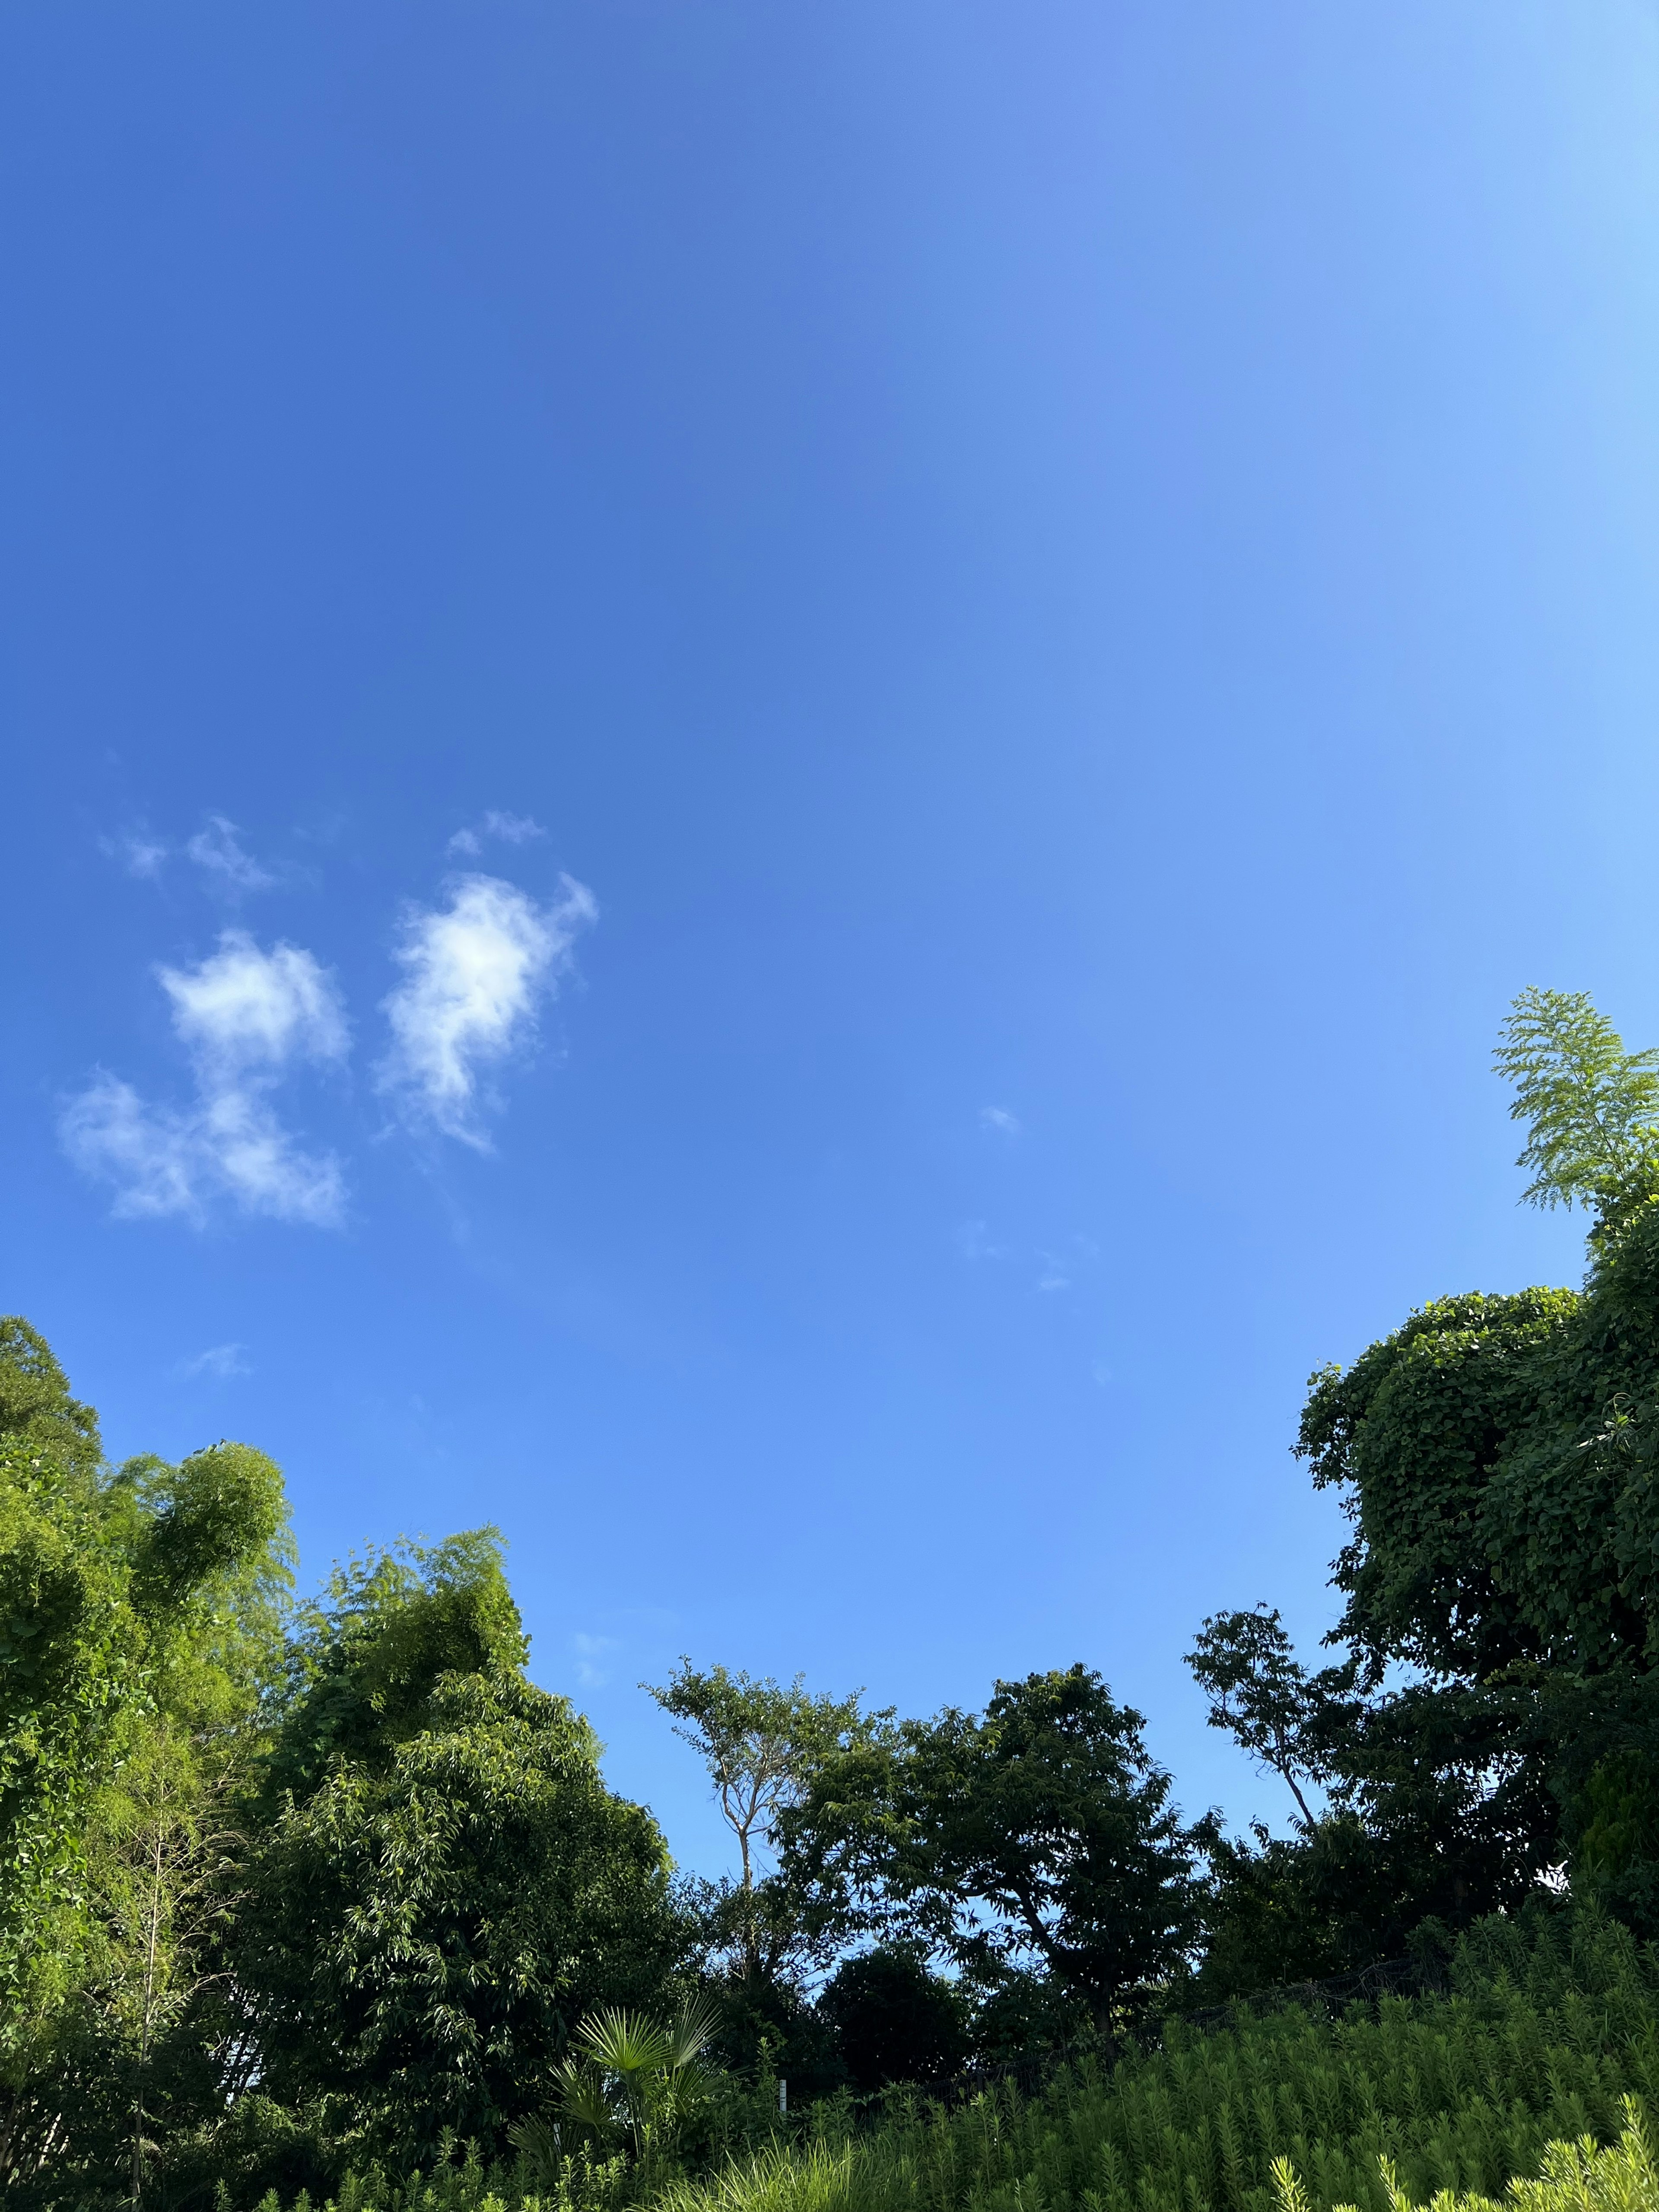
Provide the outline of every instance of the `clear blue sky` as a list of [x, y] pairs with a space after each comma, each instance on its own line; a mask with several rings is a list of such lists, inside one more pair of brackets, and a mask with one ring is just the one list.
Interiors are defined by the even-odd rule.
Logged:
[[280, 6], [13, 1], [0, 12], [0, 529], [7, 1012], [0, 1102], [5, 1304], [45, 1328], [120, 1454], [246, 1437], [287, 1469], [308, 1576], [363, 1540], [499, 1522], [543, 1680], [578, 1698], [688, 1863], [720, 1863], [697, 1771], [635, 1686], [684, 1651], [925, 1711], [1081, 1656], [1145, 1709], [1187, 1807], [1284, 1814], [1277, 1792], [1208, 1730], [1180, 1658], [1206, 1610], [1267, 1596], [1316, 1639], [1340, 1524], [1288, 1454], [1305, 1379], [1443, 1291], [1577, 1279], [1580, 1225], [1525, 1211], [1491, 1046], [1509, 998], [1529, 982], [1591, 990], [1636, 1044], [1659, 1041], [1654, 853], [1659, 692], [1659, 16], [1624, 0], [282, 0]]

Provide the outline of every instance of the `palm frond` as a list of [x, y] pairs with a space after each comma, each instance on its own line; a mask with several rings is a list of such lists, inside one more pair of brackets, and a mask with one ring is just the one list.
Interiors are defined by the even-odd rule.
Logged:
[[613, 2124], [613, 2117], [602, 2078], [590, 2068], [568, 2059], [556, 2075], [556, 2095], [561, 2109], [578, 2124], [603, 2133]]
[[686, 2067], [708, 2046], [720, 2024], [719, 2007], [708, 1996], [688, 1999], [667, 2032], [668, 2048], [665, 2063], [676, 2072]]
[[669, 2063], [671, 2033], [645, 2014], [615, 2006], [585, 2018], [574, 2039], [582, 2051], [599, 2067], [624, 2076], [662, 2068]]

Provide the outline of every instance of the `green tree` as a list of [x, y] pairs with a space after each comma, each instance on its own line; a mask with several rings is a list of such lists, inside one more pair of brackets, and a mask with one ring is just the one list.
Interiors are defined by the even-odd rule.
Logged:
[[879, 1721], [861, 1712], [859, 1692], [844, 1699], [806, 1691], [799, 1676], [787, 1686], [720, 1666], [697, 1670], [687, 1656], [665, 1686], [643, 1686], [674, 1723], [675, 1729], [707, 1762], [720, 1810], [738, 1844], [740, 1872], [735, 1883], [708, 1885], [700, 1908], [714, 1948], [729, 1960], [732, 1977], [755, 1992], [769, 1988], [797, 1963], [808, 1942], [806, 1920], [789, 1880], [763, 1864], [781, 1814], [801, 1803], [824, 1763], [868, 1738]]
[[205, 1809], [251, 1753], [277, 1646], [286, 1575], [286, 1517], [280, 1474], [245, 1446], [222, 1443], [173, 1467], [145, 1459], [112, 1473], [101, 1462], [94, 1417], [73, 1397], [39, 1334], [15, 1318], [0, 1324], [0, 2177], [26, 2176], [48, 2157], [58, 2170], [119, 2173], [131, 2197], [143, 2194], [153, 2097], [178, 2090], [169, 2039], [192, 1996], [211, 1978], [206, 1961], [220, 1914]]
[[264, 2091], [292, 2108], [314, 2110], [325, 2136], [416, 2164], [429, 2161], [447, 2129], [499, 2149], [507, 2129], [545, 2098], [579, 2020], [608, 2004], [650, 2004], [673, 1978], [684, 1936], [671, 1903], [668, 1855], [651, 1816], [605, 1789], [587, 1723], [524, 1676], [525, 1641], [493, 1538], [485, 1531], [357, 1563], [337, 1574], [299, 1637], [234, 1943], [234, 1970], [254, 2008]]
[[804, 1802], [781, 1820], [786, 1857], [847, 1933], [860, 1927], [912, 1940], [987, 1988], [1035, 1968], [1079, 2014], [1109, 2033], [1123, 2027], [1181, 1969], [1198, 1930], [1198, 1853], [1208, 1829], [1185, 1829], [1170, 1800], [1170, 1779], [1146, 1748], [1142, 1716], [1116, 1703], [1098, 1674], [1079, 1665], [998, 1685], [983, 1716], [948, 1708], [931, 1722], [905, 1722], [847, 1750], [823, 1768]]
[[[1271, 1851], [1238, 1845], [1222, 1873], [1232, 1931], [1290, 1918], [1376, 1953], [1425, 1912], [1456, 1923], [1516, 1902], [1565, 1861], [1574, 1878], [1659, 1933], [1659, 1053], [1632, 1053], [1584, 995], [1529, 990], [1515, 1001], [1497, 1060], [1515, 1087], [1534, 1203], [1587, 1205], [1595, 1215], [1586, 1286], [1432, 1300], [1352, 1363], [1314, 1376], [1297, 1447], [1319, 1486], [1337, 1492], [1352, 1526], [1333, 1572], [1345, 1609], [1330, 1641], [1346, 1651], [1343, 1668], [1310, 1676], [1260, 1627], [1249, 1650], [1231, 1626], [1194, 1654], [1217, 1721], [1279, 1768], [1315, 1753], [1338, 1826]], [[1334, 1907], [1337, 1868], [1371, 1930]]]
[[837, 2047], [854, 2087], [867, 2094], [897, 2081], [938, 2087], [949, 2081], [964, 2064], [969, 2052], [968, 2006], [961, 1986], [933, 1972], [913, 1949], [888, 1945], [863, 1951], [842, 1961], [821, 1993], [818, 2009], [835, 2033]]
[[1534, 1171], [1524, 1199], [1544, 1206], [1589, 1205], [1604, 1226], [1618, 1226], [1659, 1192], [1659, 1049], [1628, 1054], [1620, 1036], [1586, 994], [1558, 992], [1533, 988], [1517, 996], [1505, 1025], [1494, 1065], [1517, 1091], [1510, 1115], [1528, 1126], [1528, 1141], [1517, 1164]]

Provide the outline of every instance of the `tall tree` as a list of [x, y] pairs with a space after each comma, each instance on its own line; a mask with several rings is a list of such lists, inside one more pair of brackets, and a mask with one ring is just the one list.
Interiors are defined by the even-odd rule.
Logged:
[[1264, 1767], [1278, 1774], [1291, 1792], [1304, 1826], [1311, 1827], [1316, 1817], [1303, 1785], [1316, 1790], [1328, 1773], [1332, 1709], [1352, 1687], [1352, 1668], [1325, 1669], [1316, 1678], [1296, 1659], [1279, 1612], [1260, 1605], [1252, 1611], [1237, 1611], [1210, 1616], [1203, 1624], [1187, 1662], [1209, 1701], [1208, 1724], [1226, 1729]]
[[218, 1907], [202, 1856], [204, 1808], [251, 1753], [278, 1642], [286, 1577], [286, 1520], [281, 1475], [267, 1459], [241, 1445], [221, 1444], [173, 1467], [149, 1459], [110, 1473], [101, 1463], [94, 1416], [74, 1399], [44, 1341], [17, 1319], [0, 1323], [0, 2174], [24, 2174], [46, 2157], [64, 2171], [114, 2166], [137, 2197], [145, 2185], [149, 2111], [167, 2033], [204, 1978]]
[[668, 1854], [651, 1815], [605, 1789], [592, 1729], [567, 1704], [526, 1679], [524, 1638], [491, 1531], [375, 1556], [338, 1572], [300, 1636], [231, 1953], [256, 2017], [264, 2091], [293, 2107], [313, 2109], [326, 2136], [415, 2164], [428, 2160], [447, 2130], [501, 2148], [507, 2129], [544, 2100], [578, 2021], [603, 2005], [652, 2003], [673, 1981], [683, 1938], [670, 1895]]
[[765, 1865], [779, 1820], [788, 1809], [800, 1804], [825, 1763], [869, 1736], [880, 1720], [862, 1713], [858, 1692], [845, 1699], [807, 1692], [800, 1677], [787, 1686], [720, 1666], [697, 1670], [687, 1656], [663, 1686], [644, 1686], [675, 1723], [675, 1731], [705, 1759], [720, 1808], [738, 1847], [739, 1873], [735, 1884], [712, 1885], [703, 1911], [717, 1942], [729, 1946], [733, 1972], [754, 1990], [775, 1981], [802, 1948], [805, 1927], [790, 1884]]
[[[1257, 1913], [1267, 1875], [1290, 1878], [1351, 1944], [1391, 1945], [1424, 1912], [1456, 1921], [1514, 1903], [1561, 1863], [1656, 1933], [1659, 1927], [1659, 1052], [1632, 1053], [1585, 995], [1530, 990], [1516, 1000], [1498, 1053], [1498, 1070], [1514, 1084], [1531, 1203], [1585, 1205], [1595, 1216], [1585, 1290], [1537, 1288], [1504, 1297], [1474, 1292], [1430, 1302], [1350, 1364], [1314, 1376], [1297, 1447], [1319, 1486], [1338, 1492], [1353, 1529], [1333, 1570], [1345, 1611], [1329, 1641], [1346, 1650], [1345, 1668], [1308, 1676], [1259, 1626], [1247, 1651], [1237, 1614], [1207, 1625], [1194, 1658], [1218, 1722], [1279, 1768], [1315, 1747], [1339, 1825], [1307, 1836], [1307, 1850], [1234, 1851], [1233, 1895]], [[1364, 1900], [1369, 1940], [1351, 1911]]]

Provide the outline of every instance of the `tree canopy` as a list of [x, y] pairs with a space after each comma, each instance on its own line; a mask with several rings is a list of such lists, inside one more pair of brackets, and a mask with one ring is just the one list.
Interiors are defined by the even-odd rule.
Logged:
[[948, 1708], [933, 1720], [890, 1725], [823, 1765], [805, 1803], [783, 1818], [786, 1859], [845, 1926], [908, 1936], [988, 1986], [1036, 1968], [1085, 2016], [1109, 2027], [1172, 1974], [1197, 1931], [1199, 1837], [1184, 1828], [1170, 1801], [1170, 1779], [1146, 1749], [1143, 1716], [1116, 1703], [1099, 1675], [1079, 1665], [998, 1684], [982, 1716]]

